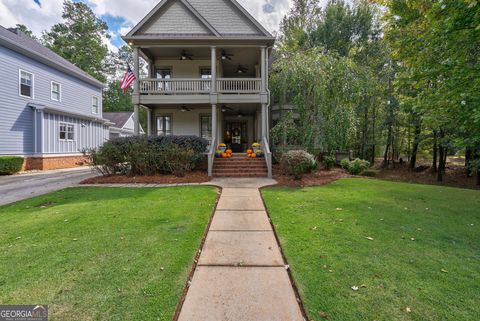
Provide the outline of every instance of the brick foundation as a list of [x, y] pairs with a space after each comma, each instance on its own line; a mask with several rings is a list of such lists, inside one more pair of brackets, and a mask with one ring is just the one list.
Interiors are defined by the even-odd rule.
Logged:
[[61, 169], [72, 168], [80, 166], [88, 165], [88, 159], [84, 156], [76, 156], [69, 156], [47, 157], [26, 157], [24, 165], [24, 170], [48, 170]]

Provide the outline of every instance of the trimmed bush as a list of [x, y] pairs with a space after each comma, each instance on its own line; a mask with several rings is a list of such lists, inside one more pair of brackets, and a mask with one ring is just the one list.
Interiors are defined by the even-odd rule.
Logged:
[[209, 142], [204, 139], [193, 136], [142, 137], [142, 136], [117, 138], [106, 143], [97, 150], [93, 150], [88, 152], [94, 165], [105, 176], [118, 174], [125, 175], [138, 175], [143, 176], [159, 174], [172, 174], [178, 176], [183, 176], [189, 171], [193, 170], [203, 159]]
[[0, 175], [9, 175], [17, 173], [21, 171], [24, 162], [24, 158], [20, 157], [8, 156], [3, 156], [5, 157], [0, 157]]
[[316, 169], [318, 166], [317, 162], [314, 156], [305, 151], [301, 150], [293, 150], [287, 152], [282, 155], [281, 160], [281, 165], [283, 169], [287, 174], [293, 176], [296, 180], [301, 179], [304, 174], [309, 173]]
[[335, 155], [330, 155], [325, 157], [324, 158], [324, 166], [326, 170], [330, 170], [334, 167], [336, 162], [336, 158]]
[[370, 167], [370, 162], [363, 160], [357, 158], [356, 160], [350, 161], [347, 159], [342, 160], [341, 163], [342, 168], [346, 170], [348, 172], [353, 175], [359, 175]]

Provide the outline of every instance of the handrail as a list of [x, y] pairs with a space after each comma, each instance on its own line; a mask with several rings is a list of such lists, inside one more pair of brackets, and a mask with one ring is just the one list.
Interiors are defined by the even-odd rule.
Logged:
[[268, 171], [268, 177], [271, 178], [272, 178], [273, 175], [272, 170], [272, 154], [269, 146], [268, 141], [266, 137], [263, 137], [263, 142], [265, 157], [267, 167]]
[[261, 78], [217, 78], [217, 90], [219, 93], [230, 94], [239, 94], [260, 93], [261, 91]]
[[140, 79], [140, 93], [145, 94], [209, 94], [211, 90], [211, 80], [209, 79], [190, 78], [172, 79], [161, 79], [150, 78], [146, 79]]

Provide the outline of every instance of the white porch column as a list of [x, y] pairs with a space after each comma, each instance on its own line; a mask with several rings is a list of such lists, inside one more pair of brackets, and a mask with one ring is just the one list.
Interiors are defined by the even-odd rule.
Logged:
[[217, 105], [216, 104], [212, 104], [212, 141], [214, 141], [218, 136], [217, 137], [218, 126], [217, 107]]
[[217, 47], [213, 46], [211, 48], [211, 82], [212, 80], [211, 89], [211, 93], [213, 94], [217, 92], [217, 82], [216, 84], [217, 76], [217, 65], [216, 48]]
[[262, 47], [260, 48], [261, 54], [261, 92], [264, 93], [267, 91], [267, 80], [266, 53], [267, 48], [266, 47]]
[[134, 132], [135, 136], [140, 134], [139, 115], [139, 48], [134, 46], [133, 50], [134, 70], [134, 72], [136, 79], [134, 82]]
[[152, 135], [152, 110], [149, 108], [147, 108], [147, 135], [150, 136]]
[[267, 104], [262, 104], [261, 111], [261, 125], [262, 141], [264, 137], [266, 138], [268, 133], [267, 116]]

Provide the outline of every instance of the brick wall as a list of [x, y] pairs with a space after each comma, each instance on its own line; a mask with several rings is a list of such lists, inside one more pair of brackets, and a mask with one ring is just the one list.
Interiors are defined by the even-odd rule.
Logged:
[[61, 169], [72, 168], [80, 166], [88, 165], [88, 159], [84, 156], [60, 156], [58, 157], [29, 157], [25, 159], [24, 170], [48, 170]]

